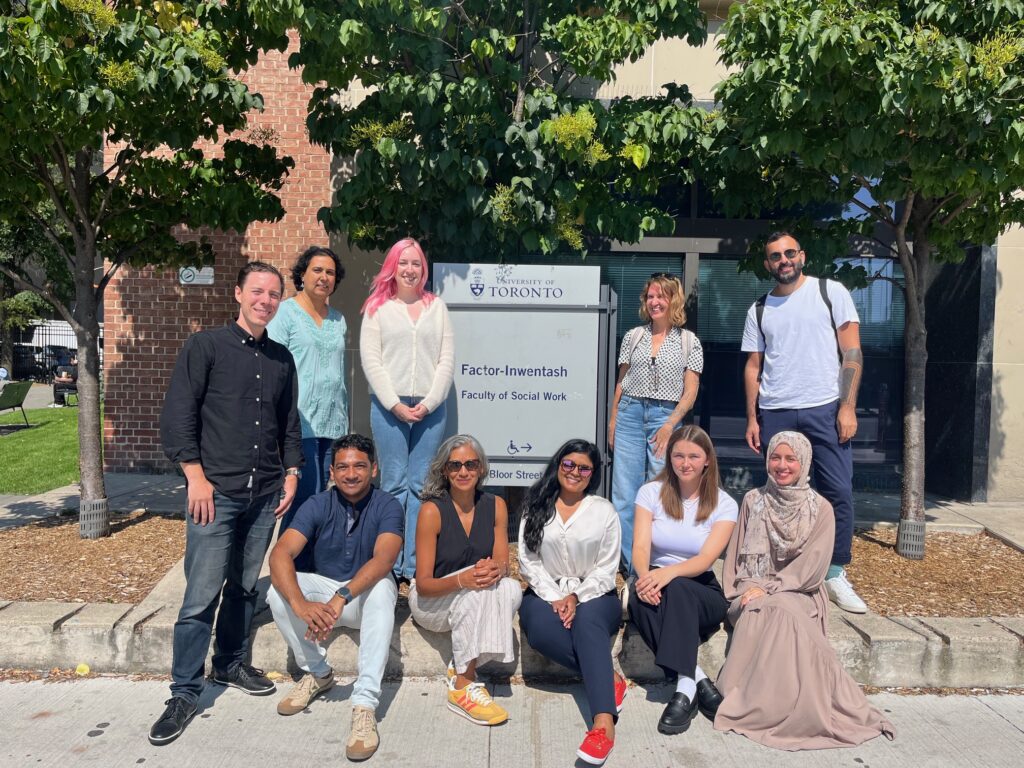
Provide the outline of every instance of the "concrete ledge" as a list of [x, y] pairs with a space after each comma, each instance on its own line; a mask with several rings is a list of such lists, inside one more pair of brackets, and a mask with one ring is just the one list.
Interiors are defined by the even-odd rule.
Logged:
[[[829, 621], [829, 639], [840, 660], [858, 682], [877, 686], [940, 687], [1024, 686], [1024, 619], [886, 618], [871, 614], [856, 616], [833, 611]], [[142, 672], [168, 674], [170, 667], [177, 606], [63, 603], [13, 603], [0, 607], [0, 633], [6, 641], [0, 649], [0, 666], [30, 668], [73, 667], [84, 661], [96, 672]], [[389, 678], [441, 676], [451, 653], [450, 635], [427, 632], [412, 621], [404, 601], [399, 604], [386, 674]], [[293, 660], [267, 609], [258, 613], [252, 639], [252, 661], [256, 666], [281, 673], [298, 672]], [[515, 664], [489, 664], [484, 671], [489, 675], [569, 680], [573, 675], [521, 643], [517, 620], [513, 626], [517, 639]], [[623, 672], [635, 681], [660, 681], [664, 677], [634, 627], [626, 625], [618, 658]], [[327, 643], [328, 660], [339, 675], [349, 676], [357, 674], [358, 632], [339, 628]], [[699, 649], [700, 665], [715, 674], [724, 660], [729, 636], [721, 630]]]

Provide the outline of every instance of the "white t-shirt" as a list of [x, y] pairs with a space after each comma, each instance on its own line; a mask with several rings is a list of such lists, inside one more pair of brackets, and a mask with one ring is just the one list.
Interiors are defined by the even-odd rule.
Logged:
[[[764, 365], [759, 392], [759, 405], [763, 409], [810, 408], [831, 403], [839, 398], [839, 363], [836, 336], [829, 321], [828, 310], [821, 296], [817, 278], [807, 277], [801, 287], [788, 296], [777, 297], [769, 293], [766, 300], [761, 326], [762, 336], [757, 327], [756, 303], [748, 310], [741, 347], [742, 352], [765, 352]], [[832, 314], [837, 329], [847, 322], [860, 323], [850, 292], [840, 283], [827, 280], [827, 292], [832, 304]]]
[[662, 484], [659, 480], [643, 485], [638, 492], [635, 503], [652, 514], [650, 566], [664, 567], [683, 562], [699, 554], [714, 524], [721, 521], [736, 522], [738, 515], [738, 504], [720, 487], [718, 504], [706, 520], [700, 523], [695, 522], [698, 510], [699, 500], [683, 501], [683, 520], [675, 520], [667, 515], [662, 505], [660, 497]]

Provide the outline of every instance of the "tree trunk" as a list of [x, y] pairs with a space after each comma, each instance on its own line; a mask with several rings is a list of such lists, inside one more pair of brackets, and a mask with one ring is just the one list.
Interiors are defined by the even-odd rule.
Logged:
[[901, 258], [906, 280], [906, 302], [904, 352], [905, 383], [904, 390], [903, 435], [903, 481], [901, 501], [901, 515], [897, 547], [898, 554], [913, 559], [923, 559], [925, 512], [924, 502], [925, 472], [925, 394], [927, 361], [926, 294], [931, 263], [930, 246], [926, 232], [920, 232], [913, 240], [912, 251], [902, 248]]
[[79, 423], [78, 427], [80, 482], [80, 534], [82, 538], [98, 538], [109, 534], [109, 515], [103, 473], [100, 383], [98, 303], [94, 278], [96, 259], [95, 239], [87, 238], [76, 255], [74, 324], [78, 350], [78, 375]]

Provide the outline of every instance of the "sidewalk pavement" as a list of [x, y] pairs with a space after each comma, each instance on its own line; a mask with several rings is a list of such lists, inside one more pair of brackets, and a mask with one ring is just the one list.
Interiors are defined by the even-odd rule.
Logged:
[[[167, 698], [166, 682], [107, 678], [63, 683], [0, 683], [0, 716], [7, 727], [0, 753], [0, 764], [13, 766], [74, 765], [169, 767], [278, 768], [282, 766], [345, 765], [344, 750], [349, 730], [351, 681], [343, 679], [301, 715], [281, 718], [274, 709], [282, 693], [264, 698], [252, 698], [232, 689], [208, 687], [200, 701], [201, 710], [178, 740], [163, 747], [150, 746], [145, 737]], [[878, 768], [925, 766], [929, 768], [1016, 768], [1024, 751], [1024, 696], [922, 696], [874, 695], [869, 698], [894, 724], [898, 733], [891, 743], [881, 736], [853, 749], [791, 753], [769, 749], [738, 735], [718, 732], [700, 715], [685, 734], [667, 737], [656, 732], [656, 722], [672, 691], [668, 686], [631, 687], [616, 732], [616, 742], [607, 767], [641, 766], [823, 768], [839, 765]], [[510, 712], [510, 722], [493, 728], [479, 727], [446, 710], [442, 682], [408, 679], [384, 686], [378, 711], [381, 746], [366, 765], [381, 768], [447, 768], [470, 765], [476, 768], [552, 768], [587, 765], [573, 757], [585, 730], [585, 698], [581, 685], [492, 685], [495, 699]]]
[[[858, 617], [835, 609], [830, 613], [829, 637], [841, 660], [860, 683], [881, 686], [1003, 687], [1024, 685], [1024, 618], [886, 618], [870, 613]], [[166, 673], [170, 665], [173, 626], [184, 589], [183, 562], [177, 563], [139, 605], [40, 602], [0, 603], [0, 632], [8, 640], [0, 650], [0, 666], [31, 668], [72, 667], [84, 661], [96, 671]], [[1024, 516], [1015, 505], [930, 501], [927, 506], [928, 530], [977, 534], [987, 529], [1024, 552]], [[400, 600], [387, 673], [391, 678], [441, 675], [450, 654], [450, 636], [424, 631], [412, 622], [405, 602]], [[181, 514], [185, 504], [184, 484], [179, 476], [116, 474], [106, 476], [112, 510], [124, 512], [144, 508], [155, 512]], [[294, 661], [262, 600], [252, 639], [253, 663], [268, 670], [295, 671]], [[0, 528], [77, 507], [74, 485], [5, 505], [0, 501]], [[660, 680], [662, 676], [640, 636], [626, 628], [619, 659], [623, 671], [634, 680]], [[564, 678], [569, 674], [525, 646], [521, 647], [514, 665], [492, 665], [491, 673], [500, 676], [521, 675], [534, 678]], [[859, 527], [896, 525], [900, 500], [863, 494], [856, 499]], [[328, 657], [338, 674], [355, 674], [358, 636], [348, 630], [336, 630], [329, 644]], [[726, 636], [721, 631], [701, 648], [701, 666], [717, 670], [724, 659]], [[259, 587], [264, 596], [269, 583], [266, 563]]]

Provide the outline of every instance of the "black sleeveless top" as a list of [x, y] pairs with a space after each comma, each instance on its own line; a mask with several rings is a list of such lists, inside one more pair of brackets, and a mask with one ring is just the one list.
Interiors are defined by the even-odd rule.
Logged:
[[495, 498], [493, 494], [477, 492], [474, 517], [469, 535], [467, 536], [450, 495], [432, 499], [440, 511], [441, 523], [436, 546], [435, 562], [433, 574], [435, 578], [440, 578], [472, 565], [482, 559], [492, 556], [494, 544], [495, 512]]

